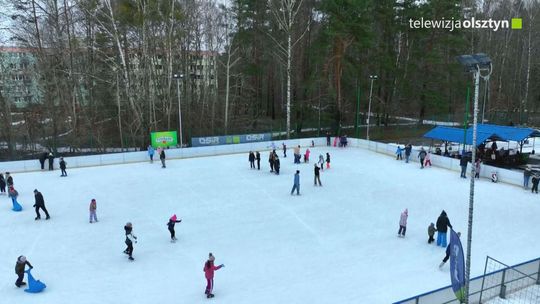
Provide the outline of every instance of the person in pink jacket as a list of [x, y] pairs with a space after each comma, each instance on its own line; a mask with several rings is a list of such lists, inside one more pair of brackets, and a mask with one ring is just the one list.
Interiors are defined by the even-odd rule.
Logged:
[[215, 266], [214, 263], [215, 258], [212, 253], [209, 253], [209, 257], [204, 266], [203, 270], [205, 273], [205, 275], [207, 282], [205, 293], [207, 296], [207, 298], [213, 298], [215, 294], [212, 294], [213, 289], [213, 285], [214, 271], [219, 269], [225, 266], [224, 264], [218, 265], [220, 266]]
[[399, 224], [398, 236], [401, 237], [405, 237], [406, 229], [408, 214], [408, 209], [405, 209], [401, 214]]
[[310, 152], [309, 148], [307, 149], [306, 150], [304, 157], [304, 162], [309, 163]]

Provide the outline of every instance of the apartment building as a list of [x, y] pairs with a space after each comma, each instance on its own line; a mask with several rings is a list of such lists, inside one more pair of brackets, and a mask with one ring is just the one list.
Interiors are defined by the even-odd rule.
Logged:
[[39, 89], [36, 77], [35, 68], [35, 57], [32, 49], [13, 47], [0, 47], [0, 95], [17, 108], [21, 108], [33, 103], [39, 103], [42, 95]]

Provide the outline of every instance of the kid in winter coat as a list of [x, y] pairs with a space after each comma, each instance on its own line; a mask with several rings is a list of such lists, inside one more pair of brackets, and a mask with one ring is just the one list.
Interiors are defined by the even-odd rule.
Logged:
[[127, 246], [126, 250], [123, 252], [129, 255], [129, 260], [133, 261], [135, 259], [132, 257], [133, 249], [133, 243], [137, 243], [137, 238], [132, 232], [132, 223], [128, 222], [124, 227], [126, 237], [125, 242]]
[[432, 166], [431, 162], [430, 157], [431, 152], [428, 152], [425, 157], [424, 163], [424, 167], [427, 167], [429, 164], [430, 168]]
[[477, 158], [475, 162], [475, 178], [478, 179], [480, 178], [481, 159], [479, 158]]
[[14, 185], [13, 178], [8, 171], [7, 173], [6, 171], [6, 183], [8, 187], [11, 186], [13, 186]]
[[214, 294], [212, 293], [214, 285], [213, 280], [215, 271], [225, 267], [224, 263], [218, 266], [214, 266], [215, 257], [214, 257], [212, 253], [209, 253], [209, 257], [205, 264], [203, 269], [207, 283], [205, 291], [207, 298], [213, 298]]
[[257, 166], [257, 170], [260, 170], [260, 163], [261, 157], [259, 152], [257, 151], [256, 150], [255, 157], [256, 155]]
[[160, 160], [162, 164], [162, 168], [166, 168], [166, 166], [165, 161], [166, 157], [164, 149], [162, 149], [160, 153]]
[[95, 199], [92, 199], [89, 208], [89, 223], [98, 222], [97, 216], [96, 213], [97, 208], [97, 204]]
[[18, 191], [14, 189], [13, 185], [10, 185], [8, 189], [8, 197], [11, 198], [14, 205], [17, 203]]
[[401, 214], [399, 224], [398, 236], [403, 237], [405, 237], [406, 229], [408, 214], [408, 209], [405, 209]]
[[324, 167], [325, 159], [324, 161], [324, 157], [321, 153], [319, 156], [319, 159], [318, 163], [320, 167], [321, 171], [323, 171]]
[[180, 220], [177, 220], [177, 217], [175, 213], [169, 220], [168, 224], [167, 222], [168, 229], [170, 233], [171, 237], [171, 242], [175, 242], [177, 239], [175, 236], [175, 224], [181, 222], [181, 218]]
[[326, 153], [326, 159], [327, 169], [330, 169], [330, 154], [328, 153]]
[[279, 176], [280, 168], [280, 160], [277, 154], [274, 154], [274, 170], [277, 176], [278, 174]]
[[403, 149], [398, 145], [395, 153], [396, 155], [396, 160], [402, 160], [402, 153]]
[[61, 176], [67, 176], [66, 167], [67, 164], [63, 158], [62, 156], [60, 159], [59, 165], [61, 170]]
[[248, 160], [250, 164], [250, 167], [251, 169], [255, 169], [255, 155], [251, 150], [249, 153]]
[[309, 147], [307, 150], [306, 148], [306, 151], [304, 155], [304, 161], [305, 163], [309, 163], [309, 159], [310, 153]]
[[321, 186], [322, 186], [320, 179], [320, 169], [317, 164], [314, 164], [314, 185], [317, 186], [317, 181], [320, 187]]
[[437, 230], [435, 228], [434, 223], [431, 223], [429, 227], [428, 228], [428, 234], [429, 238], [428, 240], [428, 244], [432, 244], [430, 243], [434, 242], [434, 235]]
[[274, 166], [275, 150], [271, 152], [270, 151], [269, 158], [269, 162], [271, 171], [269, 172], [274, 172]]
[[424, 166], [424, 161], [427, 154], [423, 147], [422, 147], [419, 153], [418, 152], [418, 157], [420, 160], [421, 167], [423, 170]]
[[25, 256], [22, 255], [18, 257], [15, 268], [15, 273], [17, 274], [18, 278], [15, 283], [16, 286], [19, 287], [26, 285], [26, 284], [27, 283], [23, 282], [25, 270], [25, 266], [28, 265], [30, 269], [33, 269], [33, 266], [27, 261]]
[[0, 173], [0, 193], [6, 193], [6, 182], [4, 177], [2, 173]]
[[152, 162], [153, 164], [153, 159], [155, 151], [152, 145], [148, 145], [147, 149], [151, 164]]

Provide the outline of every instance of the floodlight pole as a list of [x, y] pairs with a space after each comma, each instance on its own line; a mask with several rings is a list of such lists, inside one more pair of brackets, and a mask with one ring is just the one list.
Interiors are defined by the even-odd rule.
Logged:
[[372, 95], [373, 87], [373, 83], [377, 78], [377, 76], [375, 75], [370, 75], [369, 77], [371, 81], [370, 89], [370, 93], [368, 109], [367, 124], [367, 129], [366, 138], [369, 142], [369, 131], [370, 125], [371, 107]]
[[471, 254], [472, 236], [473, 218], [474, 196], [474, 189], [476, 168], [475, 164], [476, 158], [477, 134], [477, 127], [478, 105], [479, 90], [480, 76], [480, 68], [477, 64], [476, 70], [474, 73], [475, 83], [474, 102], [473, 117], [472, 152], [471, 163], [470, 186], [469, 208], [468, 223], [467, 246], [466, 255], [465, 278], [465, 303], [469, 303], [469, 290], [470, 276]]
[[179, 126], [179, 130], [180, 148], [184, 147], [183, 146], [182, 125], [181, 103], [180, 84], [180, 80], [184, 79], [182, 74], [174, 74], [173, 77], [177, 82], [177, 88], [178, 102], [178, 106]]

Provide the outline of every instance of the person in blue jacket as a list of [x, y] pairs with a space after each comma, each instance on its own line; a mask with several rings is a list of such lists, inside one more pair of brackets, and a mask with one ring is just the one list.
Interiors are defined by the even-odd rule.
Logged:
[[396, 160], [402, 160], [402, 153], [403, 149], [398, 145], [395, 153], [396, 155]]
[[291, 191], [291, 195], [293, 195], [293, 194], [296, 189], [297, 195], [300, 195], [299, 191], [300, 189], [300, 175], [299, 177], [300, 172], [301, 171], [297, 170], [294, 176], [294, 183], [293, 187]]
[[150, 158], [150, 162], [153, 163], [153, 158], [155, 151], [153, 147], [151, 146], [153, 145], [149, 145], [147, 149], [148, 150], [148, 154]]

